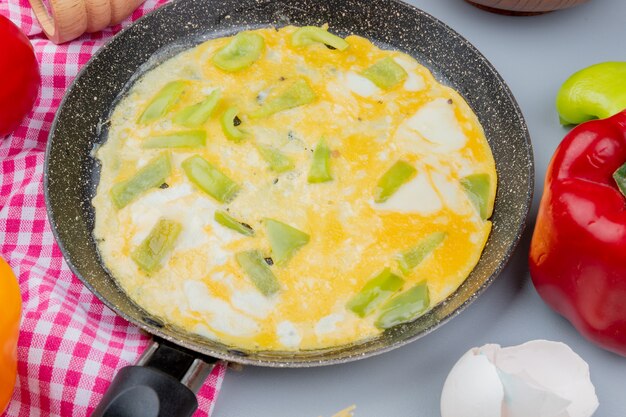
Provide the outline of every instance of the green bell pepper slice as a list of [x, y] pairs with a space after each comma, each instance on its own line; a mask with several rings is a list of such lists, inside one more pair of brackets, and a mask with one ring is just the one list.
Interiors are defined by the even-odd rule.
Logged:
[[295, 166], [291, 160], [285, 155], [276, 149], [271, 146], [262, 144], [257, 144], [257, 149], [262, 158], [267, 162], [269, 166], [272, 171], [280, 173], [294, 169]]
[[316, 146], [314, 151], [311, 165], [307, 179], [309, 183], [321, 183], [333, 180], [330, 168], [331, 151], [324, 139], [321, 139]]
[[165, 182], [171, 172], [171, 163], [169, 153], [163, 153], [152, 160], [146, 165], [137, 171], [133, 177], [113, 185], [110, 192], [112, 200], [117, 209], [122, 209], [140, 195], [152, 188], [158, 187]]
[[488, 174], [474, 174], [463, 178], [460, 181], [463, 188], [482, 218], [484, 220], [488, 219], [491, 215], [489, 206], [490, 186], [490, 178]]
[[195, 155], [182, 162], [181, 166], [189, 179], [194, 184], [203, 191], [221, 203], [226, 203], [232, 200], [240, 188], [234, 181], [224, 174], [217, 168], [199, 155]]
[[397, 63], [392, 58], [388, 57], [377, 62], [362, 72], [362, 75], [367, 78], [380, 88], [385, 90], [389, 90], [406, 79], [408, 75], [404, 68]]
[[253, 236], [255, 232], [251, 226], [246, 223], [241, 222], [230, 216], [227, 212], [218, 210], [214, 215], [214, 220], [221, 225], [237, 232], [243, 235], [248, 236]]
[[447, 235], [445, 232], [434, 232], [424, 238], [414, 247], [399, 255], [398, 260], [399, 267], [403, 274], [406, 275], [410, 274], [415, 267], [416, 267], [441, 244], [445, 239]]
[[141, 146], [145, 149], [162, 148], [196, 148], [205, 146], [206, 140], [206, 131], [202, 130], [192, 130], [194, 131], [176, 132], [163, 135], [150, 136], [143, 141]]
[[389, 268], [385, 268], [383, 271], [367, 282], [363, 288], [353, 297], [349, 301], [346, 306], [350, 310], [361, 317], [367, 316], [402, 287], [404, 283], [404, 280], [391, 272]]
[[264, 220], [265, 228], [271, 247], [273, 260], [278, 264], [282, 264], [292, 257], [295, 252], [309, 242], [310, 238], [308, 234], [282, 222], [269, 218]]
[[423, 282], [400, 294], [391, 299], [382, 306], [381, 312], [374, 325], [380, 329], [387, 329], [400, 324], [412, 321], [427, 311], [430, 305], [429, 292], [426, 282]]
[[340, 37], [330, 33], [324, 28], [312, 26], [306, 26], [298, 28], [292, 35], [291, 42], [293, 46], [299, 47], [306, 46], [316, 43], [321, 43], [331, 47], [340, 51], [343, 51], [349, 47], [349, 43]]
[[174, 123], [191, 128], [196, 128], [204, 124], [211, 115], [218, 103], [221, 95], [221, 90], [214, 90], [203, 100], [193, 105], [184, 108], [176, 113], [172, 119]]
[[138, 119], [138, 124], [146, 124], [154, 121], [164, 116], [178, 100], [179, 100], [183, 93], [187, 83], [181, 80], [177, 80], [168, 83], [158, 92], [154, 95]]
[[268, 98], [262, 106], [250, 114], [250, 117], [255, 118], [261, 118], [268, 117], [276, 113], [311, 103], [316, 99], [316, 95], [307, 81], [303, 79], [299, 79], [291, 84], [286, 90], [274, 97]]
[[132, 260], [144, 271], [148, 273], [156, 271], [160, 268], [162, 260], [168, 253], [172, 251], [179, 236], [182, 230], [182, 226], [176, 221], [165, 219], [160, 219], [147, 236], [136, 249], [132, 251], [131, 256]]
[[589, 120], [598, 118], [602, 119], [607, 118], [618, 113], [626, 108], [626, 62], [603, 62], [586, 68], [575, 73], [567, 79], [558, 92], [556, 100], [556, 107], [562, 124], [579, 124]]
[[247, 32], [240, 32], [232, 38], [227, 45], [216, 52], [212, 59], [213, 64], [224, 71], [231, 72], [239, 71], [249, 67], [259, 59], [264, 49], [265, 42], [263, 37], [257, 33]]
[[231, 107], [224, 112], [220, 119], [220, 123], [224, 134], [229, 140], [236, 142], [242, 141], [245, 137], [245, 132], [237, 127], [235, 120], [239, 120], [237, 116], [239, 110], [235, 107]]
[[411, 180], [415, 175], [417, 171], [414, 166], [402, 160], [397, 160], [383, 175], [379, 180], [374, 191], [374, 199], [376, 203], [382, 203], [388, 200], [391, 196], [397, 192], [400, 187]]
[[256, 250], [250, 250], [248, 251], [240, 252], [235, 255], [235, 258], [238, 264], [262, 294], [267, 297], [274, 294], [280, 290], [280, 284], [260, 252]]

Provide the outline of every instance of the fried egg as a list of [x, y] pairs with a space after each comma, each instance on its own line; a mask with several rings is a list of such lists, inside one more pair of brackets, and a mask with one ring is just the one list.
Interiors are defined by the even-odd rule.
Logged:
[[[230, 37], [209, 40], [166, 61], [143, 75], [129, 90], [112, 112], [107, 140], [95, 153], [101, 164], [101, 174], [93, 205], [95, 209], [95, 236], [102, 260], [122, 289], [142, 308], [173, 326], [242, 349], [283, 351], [326, 348], [360, 342], [380, 334], [395, 300], [422, 286], [420, 314], [409, 313], [403, 320], [411, 320], [447, 298], [466, 279], [478, 261], [489, 234], [497, 180], [493, 156], [476, 116], [458, 92], [440, 83], [412, 57], [396, 50], [382, 50], [360, 36], [348, 36], [342, 48], [330, 48], [312, 35], [303, 42], [295, 42], [299, 27], [249, 31], [263, 47], [254, 49], [247, 44], [233, 55], [254, 53], [241, 69], [229, 67], [215, 58], [236, 41]], [[147, 138], [191, 130], [175, 121], [181, 111], [204, 100], [217, 90], [220, 98], [208, 117], [193, 129], [206, 139], [202, 145], [170, 148], [146, 146]], [[162, 154], [168, 157], [172, 167], [162, 185], [149, 187], [121, 207], [113, 197], [115, 186], [130, 179]], [[184, 164], [197, 155], [236, 184], [236, 192], [227, 198], [216, 198], [195, 182]], [[143, 245], [151, 248], [151, 233], [163, 218], [176, 223], [180, 229], [154, 269], [142, 267], [133, 256]], [[290, 249], [288, 259], [276, 263], [278, 250], [268, 233], [268, 218], [300, 231], [307, 238]], [[260, 268], [276, 280], [271, 292], [258, 285], [236, 254], [261, 253], [266, 264]], [[310, 94], [305, 103], [268, 114], [269, 102], [304, 82]], [[164, 88], [176, 81], [181, 93], [149, 122], [141, 122]], [[394, 285], [381, 292], [378, 287], [355, 309], [356, 300], [383, 271]], [[281, 169], [273, 168], [260, 150], [264, 147], [273, 149], [290, 162]], [[475, 175], [486, 179], [489, 186], [481, 201], [466, 182]], [[328, 152], [323, 160], [327, 178], [311, 180], [316, 158], [324, 158], [322, 139]], [[237, 109], [232, 127], [240, 138], [234, 140], [221, 124], [229, 109]], [[226, 213], [241, 224], [240, 232], [216, 220], [216, 213]], [[383, 61], [385, 78], [393, 70], [392, 84], [378, 78], [374, 66]], [[414, 250], [431, 235], [443, 237], [425, 251]], [[384, 177], [399, 161], [405, 175]], [[403, 254], [413, 260], [402, 263]]]

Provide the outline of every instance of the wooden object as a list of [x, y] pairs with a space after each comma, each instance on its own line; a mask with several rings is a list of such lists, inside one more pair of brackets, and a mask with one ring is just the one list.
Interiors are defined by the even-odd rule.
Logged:
[[59, 44], [76, 38], [87, 32], [90, 33], [99, 31], [109, 26], [118, 24], [132, 13], [144, 0], [48, 0], [45, 5], [42, 0], [29, 0], [32, 8], [42, 27], [47, 37], [55, 43]]
[[482, 9], [502, 14], [529, 15], [539, 14], [570, 7], [583, 3], [590, 0], [466, 0], [470, 3]]

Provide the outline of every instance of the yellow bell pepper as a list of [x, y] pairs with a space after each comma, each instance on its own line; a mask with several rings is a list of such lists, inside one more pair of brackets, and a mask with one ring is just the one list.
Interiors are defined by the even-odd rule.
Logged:
[[7, 262], [0, 258], [0, 304], [1, 308], [0, 317], [0, 414], [5, 410], [11, 397], [14, 388], [17, 371], [17, 347], [18, 333], [21, 311], [21, 298], [17, 280], [15, 276]]

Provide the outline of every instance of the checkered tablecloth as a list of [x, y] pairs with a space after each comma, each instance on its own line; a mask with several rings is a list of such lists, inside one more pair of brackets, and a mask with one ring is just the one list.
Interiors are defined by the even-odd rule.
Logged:
[[[14, 22], [30, 38], [40, 65], [42, 83], [38, 98], [31, 113], [9, 137], [0, 139], [0, 255], [9, 262], [18, 277], [23, 299], [23, 314], [18, 345], [18, 380], [12, 399], [3, 417], [71, 416], [77, 417], [90, 415], [118, 369], [134, 362], [148, 344], [149, 336], [117, 316], [88, 291], [68, 268], [54, 239], [47, 219], [42, 184], [44, 155], [48, 135], [55, 113], [66, 90], [80, 69], [90, 58], [94, 52], [120, 30], [146, 13], [164, 4], [168, 0], [148, 0], [122, 24], [93, 35], [87, 35], [63, 45], [55, 45], [45, 37], [26, 0], [0, 0], [0, 13]], [[199, 393], [199, 410], [195, 416], [210, 416], [225, 370], [224, 365], [217, 366]]]

